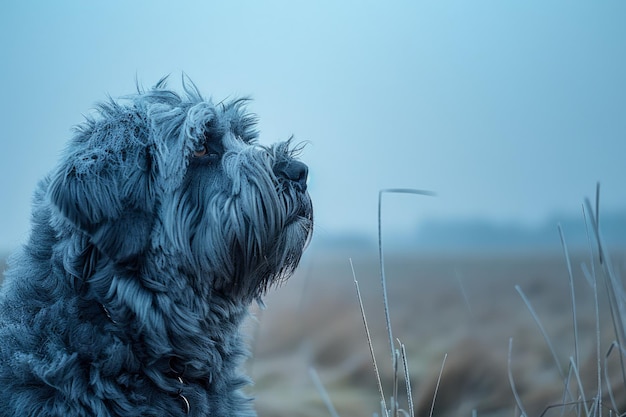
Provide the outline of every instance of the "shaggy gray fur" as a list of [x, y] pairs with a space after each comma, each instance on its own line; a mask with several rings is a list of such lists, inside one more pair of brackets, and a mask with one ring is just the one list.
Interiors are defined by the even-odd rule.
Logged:
[[239, 390], [249, 382], [239, 368], [247, 352], [239, 330], [251, 302], [260, 298], [271, 285], [287, 278], [295, 269], [312, 232], [312, 205], [306, 189], [307, 166], [295, 159], [297, 150], [287, 141], [268, 148], [256, 143], [255, 118], [245, 112], [245, 99], [216, 105], [203, 99], [191, 82], [184, 82], [184, 96], [166, 89], [163, 79], [154, 89], [100, 105], [97, 115], [78, 127], [58, 168], [40, 183], [35, 195], [30, 239], [11, 260], [0, 296], [0, 416], [145, 416], [254, 416], [251, 402]]

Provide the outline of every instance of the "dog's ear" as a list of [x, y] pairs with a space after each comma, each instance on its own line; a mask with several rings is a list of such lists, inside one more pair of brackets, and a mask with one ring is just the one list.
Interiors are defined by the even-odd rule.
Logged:
[[91, 243], [105, 255], [117, 262], [132, 262], [147, 247], [153, 220], [152, 216], [154, 196], [150, 185], [152, 173], [150, 151], [147, 143], [148, 129], [140, 116], [112, 105], [107, 108], [104, 120], [97, 121], [91, 120], [77, 130], [77, 134], [71, 142], [62, 163], [52, 177], [48, 193], [49, 199], [71, 224], [88, 235]]

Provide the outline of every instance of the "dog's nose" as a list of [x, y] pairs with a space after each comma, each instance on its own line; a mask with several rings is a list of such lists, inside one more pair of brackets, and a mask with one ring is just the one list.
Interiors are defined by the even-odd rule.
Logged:
[[274, 172], [276, 176], [289, 180], [295, 183], [304, 191], [307, 187], [308, 169], [307, 165], [299, 161], [295, 160], [289, 161], [284, 161], [277, 164], [274, 168]]

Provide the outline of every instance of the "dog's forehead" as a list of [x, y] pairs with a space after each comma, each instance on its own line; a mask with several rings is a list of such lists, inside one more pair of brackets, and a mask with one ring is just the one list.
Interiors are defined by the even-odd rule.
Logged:
[[197, 104], [188, 110], [182, 130], [187, 153], [192, 152], [208, 144], [214, 146], [219, 145], [225, 149], [234, 150], [241, 148], [243, 146], [243, 142], [237, 134], [237, 120], [233, 119], [232, 115], [222, 113], [219, 108], [213, 107], [211, 103], [206, 102]]
[[255, 140], [257, 136], [256, 125], [256, 117], [246, 111], [245, 106], [246, 101], [239, 100], [228, 103], [221, 103], [214, 105], [210, 100], [196, 103], [190, 106], [186, 112], [184, 127], [187, 137], [196, 142], [209, 138], [219, 139], [223, 139], [228, 136], [232, 136], [245, 142], [251, 142]]
[[245, 106], [246, 100], [237, 100], [227, 103], [213, 104], [211, 100], [181, 101], [176, 102], [156, 100], [145, 108], [147, 118], [151, 126], [151, 140], [160, 174], [167, 178], [168, 189], [175, 189], [180, 185], [186, 171], [191, 157], [203, 144], [219, 142], [221, 147], [230, 153], [239, 153], [246, 148], [257, 148], [256, 116], [246, 111]]

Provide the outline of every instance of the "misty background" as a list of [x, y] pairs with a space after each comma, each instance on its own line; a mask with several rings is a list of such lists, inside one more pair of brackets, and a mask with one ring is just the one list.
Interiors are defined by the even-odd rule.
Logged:
[[626, 146], [626, 3], [622, 1], [587, 2], [409, 1], [374, 2], [184, 1], [45, 2], [6, 0], [0, 6], [0, 37], [2, 93], [0, 97], [3, 149], [0, 153], [0, 251], [14, 248], [28, 236], [31, 197], [37, 181], [53, 169], [75, 125], [80, 123], [96, 102], [134, 92], [137, 83], [147, 88], [169, 73], [171, 87], [179, 89], [182, 72], [188, 75], [205, 95], [217, 101], [239, 96], [253, 97], [250, 109], [260, 117], [261, 142], [269, 143], [293, 136], [309, 143], [301, 158], [310, 165], [310, 190], [316, 209], [316, 241], [323, 242], [346, 236], [374, 239], [377, 229], [377, 202], [379, 189], [405, 187], [435, 191], [437, 198], [385, 194], [382, 207], [385, 237], [443, 246], [492, 231], [497, 245], [515, 232], [533, 246], [540, 234], [557, 246], [556, 222], [582, 222], [582, 198], [594, 195], [596, 182], [602, 184], [601, 211], [607, 213], [604, 233], [624, 239], [626, 234], [624, 185]]

